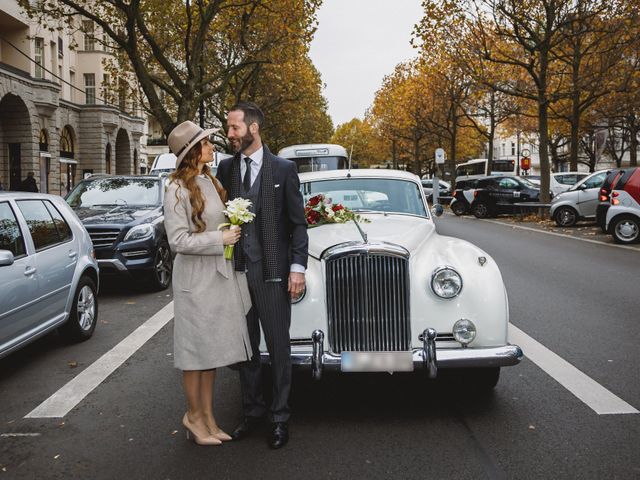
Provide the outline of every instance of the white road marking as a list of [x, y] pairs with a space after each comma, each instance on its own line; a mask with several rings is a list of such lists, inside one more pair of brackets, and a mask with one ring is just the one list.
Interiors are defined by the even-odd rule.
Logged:
[[128, 359], [174, 317], [173, 302], [170, 302], [118, 344], [88, 367], [28, 414], [24, 418], [62, 418], [77, 405], [92, 391]]
[[551, 235], [565, 238], [569, 238], [580, 241], [590, 243], [627, 250], [640, 251], [640, 248], [626, 245], [622, 245], [607, 243], [602, 241], [590, 239], [582, 238], [556, 232], [551, 232], [530, 227], [522, 226], [496, 220], [478, 219], [489, 223], [493, 223], [518, 229]]
[[4, 438], [21, 437], [36, 437], [41, 436], [41, 433], [2, 433], [4, 434], [0, 434], [0, 437]]
[[572, 365], [513, 325], [509, 323], [509, 342], [519, 345], [527, 357], [585, 404], [600, 415], [609, 414], [636, 414], [640, 412], [632, 406], [608, 390]]
[[[67, 414], [171, 320], [174, 316], [172, 301], [122, 341], [88, 367], [23, 418], [61, 418]], [[511, 342], [520, 346], [527, 357], [598, 414], [625, 414], [640, 413], [639, 411], [609, 391], [572, 365], [513, 325], [509, 324], [509, 338]], [[0, 437], [39, 436], [39, 433], [9, 433], [0, 435]]]

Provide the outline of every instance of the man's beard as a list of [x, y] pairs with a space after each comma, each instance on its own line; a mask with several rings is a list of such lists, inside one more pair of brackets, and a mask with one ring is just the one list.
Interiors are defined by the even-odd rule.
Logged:
[[237, 153], [241, 153], [242, 152], [251, 145], [254, 141], [254, 137], [250, 131], [247, 131], [247, 134], [240, 138], [239, 141], [240, 142], [238, 148], [233, 147]]

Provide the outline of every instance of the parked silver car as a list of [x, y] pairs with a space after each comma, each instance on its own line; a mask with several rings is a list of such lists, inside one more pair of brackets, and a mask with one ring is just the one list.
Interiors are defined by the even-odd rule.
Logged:
[[0, 358], [58, 327], [61, 334], [73, 341], [82, 341], [91, 337], [97, 323], [98, 305], [98, 267], [89, 235], [75, 214], [61, 197], [52, 195], [16, 192], [0, 192], [0, 290]]
[[607, 170], [602, 170], [593, 173], [576, 183], [568, 190], [559, 194], [552, 199], [550, 210], [550, 214], [558, 226], [567, 227], [575, 225], [578, 220], [584, 219], [595, 218], [596, 210], [598, 203], [598, 198], [599, 190], [607, 174]]

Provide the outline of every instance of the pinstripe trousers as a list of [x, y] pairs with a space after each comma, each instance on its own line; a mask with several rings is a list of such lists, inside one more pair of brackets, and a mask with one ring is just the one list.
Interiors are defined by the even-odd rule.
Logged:
[[270, 356], [272, 371], [272, 402], [269, 409], [271, 422], [287, 422], [290, 415], [288, 402], [291, 385], [291, 377], [290, 338], [289, 331], [291, 319], [291, 306], [286, 275], [281, 282], [265, 282], [263, 278], [262, 261], [250, 262], [247, 258], [247, 279], [252, 302], [252, 307], [247, 316], [247, 323], [252, 352], [252, 359], [242, 364], [240, 371], [244, 416], [261, 417], [268, 411], [264, 400], [259, 346], [260, 342], [260, 324], [265, 336], [265, 342]]

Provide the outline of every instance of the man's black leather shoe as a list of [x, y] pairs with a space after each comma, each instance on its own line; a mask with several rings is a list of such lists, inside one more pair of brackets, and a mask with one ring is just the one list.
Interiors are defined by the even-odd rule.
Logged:
[[277, 422], [273, 424], [273, 427], [269, 437], [269, 447], [272, 449], [278, 449], [284, 447], [287, 443], [289, 438], [288, 431], [288, 424], [285, 422]]
[[246, 437], [250, 433], [255, 430], [262, 423], [264, 419], [263, 417], [254, 417], [246, 416], [240, 424], [235, 428], [231, 434], [232, 440], [239, 440]]

